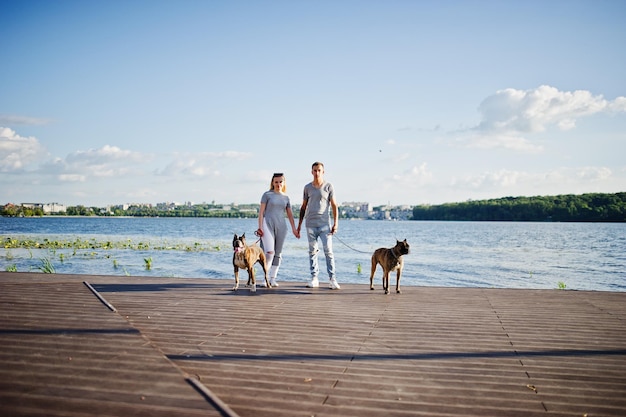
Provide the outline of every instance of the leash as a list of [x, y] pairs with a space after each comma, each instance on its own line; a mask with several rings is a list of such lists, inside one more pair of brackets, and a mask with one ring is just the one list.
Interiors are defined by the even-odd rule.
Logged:
[[253, 233], [259, 238], [255, 243], [255, 245], [260, 242], [263, 235], [263, 233], [262, 229], [258, 229]]
[[347, 244], [335, 234], [333, 235], [331, 235], [335, 238], [345, 246], [350, 249], [356, 252], [367, 254], [371, 253], [370, 252], [364, 251], [359, 250], [354, 248]]

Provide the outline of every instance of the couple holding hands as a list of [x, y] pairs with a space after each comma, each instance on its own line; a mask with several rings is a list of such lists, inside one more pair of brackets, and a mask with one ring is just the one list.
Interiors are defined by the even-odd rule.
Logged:
[[[318, 240], [322, 243], [325, 256], [330, 289], [341, 289], [336, 280], [334, 255], [332, 249], [332, 235], [337, 232], [338, 224], [338, 208], [335, 198], [332, 184], [324, 180], [324, 165], [320, 162], [313, 162], [312, 169], [313, 180], [304, 187], [302, 204], [300, 208], [298, 226], [296, 227], [289, 198], [286, 194], [286, 181], [283, 173], [275, 173], [272, 178], [269, 190], [262, 195], [259, 214], [257, 235], [261, 238], [261, 246], [265, 253], [266, 263], [269, 267], [270, 287], [278, 286], [276, 279], [281, 262], [283, 247], [288, 231], [285, 219], [285, 212], [290, 223], [294, 236], [299, 239], [303, 221], [307, 220], [305, 225], [308, 242], [308, 248], [311, 280], [307, 283], [307, 287], [314, 288], [319, 287]], [[330, 215], [331, 209], [333, 220], [332, 228], [330, 224]]]

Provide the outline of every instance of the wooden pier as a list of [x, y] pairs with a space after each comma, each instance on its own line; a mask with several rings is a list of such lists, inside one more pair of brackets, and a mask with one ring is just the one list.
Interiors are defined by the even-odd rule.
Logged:
[[301, 283], [282, 282], [279, 288], [231, 291], [233, 280], [95, 276], [0, 272], [0, 416], [274, 416], [373, 416], [626, 416], [626, 293], [559, 290], [405, 287], [402, 294], [384, 295], [378, 281], [374, 292], [365, 284], [342, 284], [342, 290], [308, 289]]

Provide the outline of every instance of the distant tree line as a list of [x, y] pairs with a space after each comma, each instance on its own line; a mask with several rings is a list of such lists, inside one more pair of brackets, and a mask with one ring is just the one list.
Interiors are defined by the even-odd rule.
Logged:
[[[248, 205], [230, 206], [226, 208], [220, 205], [206, 204], [196, 204], [192, 205], [180, 205], [169, 207], [150, 206], [140, 205], [132, 205], [125, 209], [119, 208], [114, 208], [108, 212], [103, 212], [98, 215], [121, 216], [144, 217], [207, 217], [230, 218], [256, 218], [258, 215], [258, 205]], [[68, 214], [70, 213], [69, 206], [68, 208]]]
[[205, 204], [195, 204], [193, 205], [184, 205], [166, 208], [139, 206], [130, 206], [127, 210], [118, 209], [114, 209], [112, 215], [121, 216], [148, 217], [207, 217], [230, 218], [256, 218], [258, 215], [258, 209], [252, 208], [246, 205], [242, 206], [235, 206], [227, 208], [220, 206]]
[[43, 209], [39, 207], [32, 208], [32, 207], [17, 206], [12, 204], [8, 204], [0, 208], [0, 215], [10, 217], [35, 217], [44, 215]]
[[[81, 205], [66, 207], [66, 211], [62, 213], [51, 213], [48, 215], [82, 216], [119, 216], [142, 217], [211, 217], [234, 218], [256, 218], [258, 215], [259, 204], [244, 205], [224, 207], [220, 205], [204, 204], [196, 204], [194, 205], [182, 205], [167, 207], [163, 207], [147, 205], [132, 205], [126, 208], [116, 207], [108, 209], [97, 207], [92, 207]], [[36, 217], [46, 215], [40, 207], [33, 208], [19, 205], [8, 204], [4, 206], [0, 206], [0, 215], [10, 217]]]
[[542, 196], [530, 197], [508, 197], [495, 199], [436, 205], [421, 205], [413, 207], [413, 220], [479, 221], [544, 221], [567, 222], [626, 222], [626, 192], [612, 194], [594, 193], [575, 195]]
[[[420, 205], [412, 208], [412, 220], [482, 221], [544, 221], [567, 222], [626, 222], [626, 192], [612, 194], [592, 193], [588, 194], [527, 197], [508, 197], [496, 199], [449, 203], [438, 205]], [[258, 214], [259, 204], [225, 206], [212, 204], [191, 204], [171, 206], [132, 205], [126, 208], [116, 207], [108, 209], [83, 206], [68, 206], [64, 215], [73, 216], [122, 216], [145, 217], [212, 217], [235, 218], [256, 218]], [[5, 216], [19, 217], [41, 216], [45, 214], [41, 209], [8, 204], [0, 207], [0, 215]], [[294, 206], [294, 214], [298, 215], [298, 208]]]

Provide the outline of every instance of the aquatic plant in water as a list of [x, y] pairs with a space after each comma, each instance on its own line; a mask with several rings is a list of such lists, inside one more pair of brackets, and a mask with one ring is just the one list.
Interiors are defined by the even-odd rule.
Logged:
[[108, 250], [119, 249], [142, 250], [173, 250], [191, 252], [218, 251], [222, 250], [220, 246], [208, 242], [204, 244], [200, 242], [195, 242], [191, 244], [186, 243], [150, 242], [143, 241], [135, 243], [130, 239], [117, 241], [107, 240], [99, 241], [93, 238], [88, 239], [84, 238], [78, 238], [67, 240], [43, 238], [39, 239], [5, 237], [2, 243], [5, 249], [17, 248], [28, 249], [73, 249], [75, 255], [77, 251], [82, 249], [93, 250], [99, 249]]
[[55, 271], [54, 267], [49, 258], [43, 258], [41, 259], [42, 265], [37, 268], [42, 271], [44, 273], [55, 273]]

